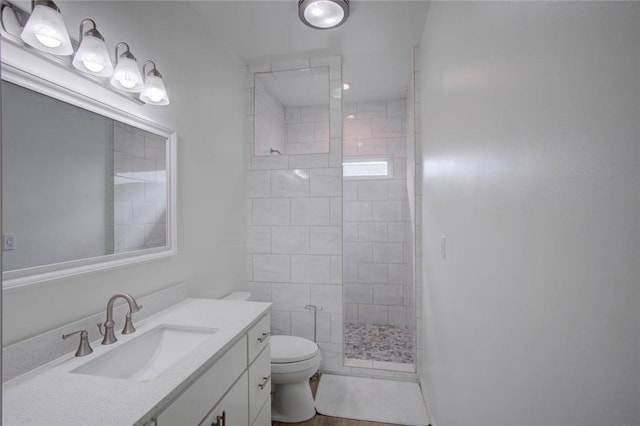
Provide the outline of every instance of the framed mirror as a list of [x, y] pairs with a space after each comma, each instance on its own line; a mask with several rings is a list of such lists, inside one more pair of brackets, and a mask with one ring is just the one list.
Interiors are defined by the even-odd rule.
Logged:
[[329, 105], [330, 101], [329, 80], [329, 66], [322, 66], [280, 71], [254, 73], [254, 156], [285, 155], [328, 153], [330, 149]]
[[34, 76], [3, 62], [2, 67], [2, 148], [3, 288], [11, 288], [176, 254], [176, 192], [175, 184], [176, 162], [176, 136], [173, 131]]

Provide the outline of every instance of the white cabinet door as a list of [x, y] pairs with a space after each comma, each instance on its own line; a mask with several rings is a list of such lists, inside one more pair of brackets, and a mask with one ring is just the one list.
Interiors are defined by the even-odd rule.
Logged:
[[261, 319], [251, 328], [247, 334], [248, 338], [248, 365], [250, 365], [262, 350], [269, 344], [271, 331], [270, 316], [271, 315], [267, 314]]
[[271, 387], [271, 371], [270, 346], [267, 346], [261, 353], [249, 368], [249, 407], [250, 419], [253, 422], [266, 400], [270, 397]]
[[247, 399], [248, 385], [248, 374], [246, 371], [235, 384], [216, 406], [203, 422], [200, 423], [200, 426], [249, 426], [248, 403]]
[[272, 426], [271, 413], [271, 400], [269, 397], [265, 403], [255, 419], [252, 426]]
[[[243, 337], [219, 360], [156, 418], [156, 425], [161, 426], [193, 425], [199, 423], [216, 404], [234, 382], [246, 369], [246, 336]], [[245, 392], [245, 404], [248, 399]]]

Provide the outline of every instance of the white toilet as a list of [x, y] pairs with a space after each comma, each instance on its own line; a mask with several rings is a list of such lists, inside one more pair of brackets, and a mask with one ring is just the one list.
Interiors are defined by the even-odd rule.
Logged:
[[[294, 336], [279, 335], [270, 337], [271, 359], [272, 407], [272, 421], [291, 423], [301, 422], [312, 418], [315, 414], [315, 406], [309, 383], [311, 376], [316, 373], [321, 363], [321, 354], [317, 344], [307, 339]], [[229, 300], [249, 300], [250, 292], [233, 292], [222, 299]]]
[[321, 355], [317, 344], [307, 339], [294, 336], [283, 336], [271, 336], [271, 340], [272, 406], [272, 420], [289, 423], [301, 422], [312, 418], [315, 414], [315, 406], [309, 383], [311, 376], [316, 373], [321, 363]]

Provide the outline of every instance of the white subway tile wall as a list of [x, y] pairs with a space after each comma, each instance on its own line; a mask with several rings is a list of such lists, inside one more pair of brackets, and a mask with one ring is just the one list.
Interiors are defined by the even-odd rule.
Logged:
[[413, 274], [410, 280], [406, 271], [414, 266], [409, 258], [412, 244], [411, 220], [407, 180], [407, 167], [408, 141], [405, 130], [407, 118], [405, 112], [406, 99], [394, 99], [345, 105], [345, 114], [354, 114], [354, 118], [345, 120], [343, 154], [354, 159], [380, 155], [389, 156], [393, 164], [393, 175], [391, 179], [355, 179], [344, 182], [344, 279], [347, 322], [375, 324], [407, 325], [408, 314], [414, 303], [413, 290]]
[[[277, 136], [282, 142], [282, 155], [254, 156], [253, 135], [248, 135], [248, 169], [247, 192], [249, 213], [247, 239], [249, 288], [253, 300], [272, 302], [272, 333], [293, 335], [314, 339], [313, 312], [305, 308], [309, 303], [318, 307], [316, 336], [323, 353], [323, 371], [344, 372], [350, 369], [342, 366], [342, 148], [341, 101], [330, 103], [330, 109], [314, 107], [288, 108], [283, 110], [284, 133]], [[341, 87], [341, 57], [328, 57], [291, 61], [249, 69], [249, 93], [253, 93], [252, 72], [290, 69], [311, 66], [329, 66], [330, 87]]]
[[[343, 366], [343, 321], [357, 322], [360, 316], [373, 322], [396, 325], [407, 324], [408, 310], [404, 303], [409, 283], [406, 245], [409, 226], [404, 221], [409, 212], [406, 177], [399, 174], [406, 171], [407, 152], [404, 131], [405, 99], [343, 106], [340, 99], [331, 98], [328, 125], [321, 124], [326, 117], [321, 110], [284, 108], [284, 119], [290, 127], [281, 138], [284, 144], [294, 140], [298, 147], [285, 146], [282, 155], [254, 156], [253, 117], [248, 118], [250, 130], [247, 134], [247, 213], [248, 287], [253, 300], [272, 302], [272, 332], [314, 339], [313, 312], [304, 307], [310, 304], [317, 305], [316, 339], [323, 353], [321, 371], [375, 377], [396, 377], [402, 380], [416, 380], [416, 374]], [[342, 155], [390, 155], [394, 160], [394, 178], [383, 182], [368, 181], [360, 187], [360, 181], [342, 181]], [[248, 68], [248, 99], [252, 104], [253, 88], [253, 73], [313, 66], [329, 66], [330, 88], [339, 89], [342, 85], [340, 56], [297, 60]], [[317, 143], [315, 137], [330, 137], [328, 148], [321, 154], [302, 149]], [[348, 109], [359, 115], [354, 124], [345, 121], [344, 142], [342, 116]], [[355, 131], [360, 139], [353, 144], [346, 141]]]

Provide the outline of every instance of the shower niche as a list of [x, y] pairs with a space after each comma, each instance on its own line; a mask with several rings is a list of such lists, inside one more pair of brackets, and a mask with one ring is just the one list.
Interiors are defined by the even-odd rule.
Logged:
[[255, 137], [254, 156], [318, 154], [330, 152], [329, 92], [329, 66], [318, 67], [306, 67], [279, 71], [261, 72], [254, 73], [254, 133]]

